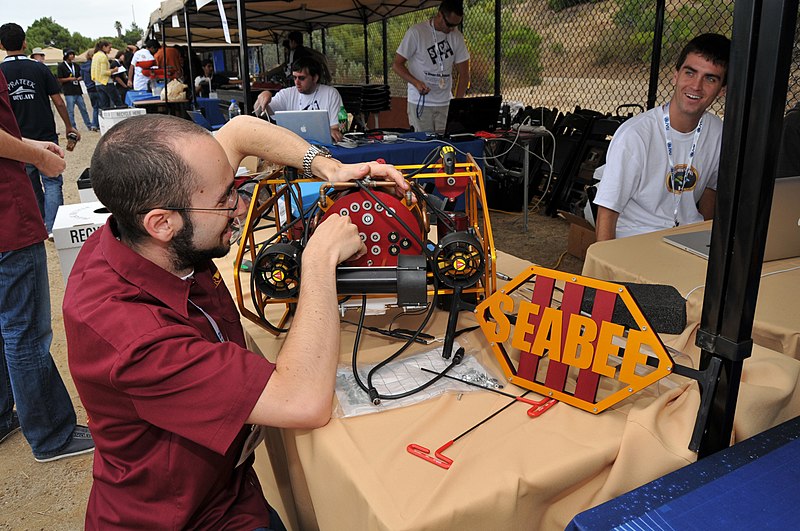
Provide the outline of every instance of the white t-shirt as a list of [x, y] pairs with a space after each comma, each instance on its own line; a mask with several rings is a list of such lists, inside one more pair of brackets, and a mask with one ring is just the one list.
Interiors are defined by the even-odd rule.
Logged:
[[[464, 37], [457, 29], [447, 34], [435, 30], [431, 20], [418, 23], [408, 29], [397, 50], [398, 54], [407, 59], [407, 68], [414, 77], [423, 82], [430, 88], [430, 92], [425, 95], [425, 106], [447, 106], [452, 96], [452, 76], [453, 66], [469, 60], [470, 56], [465, 44]], [[412, 84], [408, 83], [407, 97], [409, 103], [416, 104], [420, 98], [420, 94]], [[440, 79], [444, 79], [444, 87], [440, 87]]]
[[[706, 188], [716, 190], [721, 143], [722, 121], [716, 116], [706, 112], [703, 117], [703, 124], [688, 180], [682, 190], [677, 185], [678, 193], [673, 193], [666, 146], [666, 133], [663, 118], [663, 106], [659, 106], [626, 121], [616, 132], [608, 149], [605, 166], [597, 169], [601, 177], [594, 203], [620, 213], [616, 228], [616, 237], [625, 237], [673, 227], [675, 222], [674, 208], [678, 207], [678, 220], [681, 225], [704, 221], [696, 206]], [[673, 144], [673, 158], [677, 182], [682, 183], [695, 132], [681, 133], [673, 129], [670, 133]]]
[[134, 67], [133, 89], [137, 91], [148, 89], [148, 83], [150, 78], [143, 75], [142, 72], [142, 68], [137, 64], [141, 61], [153, 61], [154, 59], [153, 55], [146, 49], [138, 49], [131, 58], [131, 63]]
[[329, 126], [338, 126], [338, 112], [343, 103], [340, 95], [336, 89], [327, 85], [320, 84], [315, 92], [310, 94], [303, 94], [298, 91], [296, 87], [290, 87], [280, 90], [272, 99], [269, 106], [272, 111], [301, 110], [327, 110], [329, 117]]

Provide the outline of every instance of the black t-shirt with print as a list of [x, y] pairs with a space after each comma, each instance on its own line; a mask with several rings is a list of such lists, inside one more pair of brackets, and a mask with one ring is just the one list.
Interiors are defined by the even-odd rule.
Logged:
[[60, 93], [60, 85], [47, 66], [35, 60], [20, 55], [7, 57], [0, 66], [8, 82], [9, 98], [23, 137], [38, 140], [57, 142], [58, 138], [50, 102], [50, 95]]
[[[65, 62], [58, 63], [57, 72], [57, 78], [62, 79], [72, 77], [80, 77], [81, 73], [80, 66], [73, 62], [70, 66]], [[80, 81], [72, 81], [61, 84], [61, 88], [64, 94], [65, 95], [82, 95], [82, 89], [80, 85]]]

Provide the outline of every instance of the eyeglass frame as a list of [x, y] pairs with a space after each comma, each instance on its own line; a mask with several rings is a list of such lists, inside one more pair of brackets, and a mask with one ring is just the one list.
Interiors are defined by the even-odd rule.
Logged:
[[[187, 207], [179, 207], [165, 206], [155, 207], [139, 212], [140, 215], [144, 215], [153, 210], [159, 209], [179, 212], [196, 211], [206, 211], [221, 212], [223, 211], [231, 213], [235, 212], [238, 208], [241, 195], [236, 187], [232, 186], [228, 194], [226, 201], [229, 204], [234, 201], [233, 207], [215, 208]], [[231, 199], [235, 196], [235, 200]]]
[[447, 28], [453, 29], [458, 27], [463, 21], [463, 19], [457, 23], [453, 24], [452, 24], [448, 21], [444, 12], [442, 11], [438, 11], [441, 15], [443, 21]]

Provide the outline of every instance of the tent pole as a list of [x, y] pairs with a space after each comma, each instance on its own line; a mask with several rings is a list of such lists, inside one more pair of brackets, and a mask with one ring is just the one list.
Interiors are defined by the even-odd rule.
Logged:
[[502, 13], [501, 4], [501, 0], [495, 0], [494, 11], [495, 19], [494, 59], [494, 95], [496, 96], [501, 95], [501, 57], [502, 49], [501, 38], [502, 26], [501, 19]]
[[193, 50], [190, 31], [188, 14], [188, 10], [185, 6], [183, 12], [187, 43], [188, 63], [189, 79], [188, 77], [189, 92], [191, 95], [190, 105], [193, 110], [197, 110], [196, 102], [197, 96], [194, 81], [195, 75], [193, 71]]
[[699, 415], [690, 447], [703, 457], [729, 447], [743, 364], [752, 351], [752, 330], [770, 212], [781, 131], [799, 0], [737, 0], [734, 6], [733, 28], [717, 193], [705, 293], [696, 344], [701, 348], [700, 369], [704, 370], [713, 362], [721, 365], [712, 388], [706, 415]]
[[368, 25], [365, 17], [363, 25], [364, 54], [365, 81], [366, 85], [370, 83], [369, 65], [368, 46]]
[[654, 29], [653, 43], [651, 55], [651, 60], [649, 81], [646, 108], [651, 110], [655, 105], [657, 96], [661, 56], [665, 10], [665, 0], [656, 0], [656, 15]]
[[242, 81], [243, 95], [243, 114], [247, 115], [250, 114], [250, 96], [251, 92], [250, 87], [249, 57], [248, 56], [245, 3], [245, 0], [237, 0], [238, 23], [238, 27], [240, 43], [240, 69]]
[[388, 86], [388, 74], [389, 70], [388, 55], [388, 21], [386, 18], [382, 18], [382, 37], [383, 59], [383, 84]]
[[159, 27], [161, 28], [162, 54], [164, 64], [163, 71], [164, 86], [165, 104], [167, 104], [167, 110], [168, 108], [168, 92], [167, 87], [168, 83], [167, 68], [166, 55], [167, 57], [166, 42], [166, 30], [164, 21], [161, 19], [159, 19]]

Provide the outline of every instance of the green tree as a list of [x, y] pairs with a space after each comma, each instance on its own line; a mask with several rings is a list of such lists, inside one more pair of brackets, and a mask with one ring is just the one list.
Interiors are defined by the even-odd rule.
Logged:
[[71, 44], [72, 36], [68, 29], [58, 24], [51, 17], [44, 17], [34, 21], [26, 32], [26, 39], [29, 48], [52, 46], [58, 48], [66, 48]]
[[135, 44], [140, 41], [143, 37], [143, 30], [134, 22], [132, 22], [129, 29], [123, 34], [121, 38], [125, 43], [130, 44]]
[[119, 21], [115, 21], [114, 24], [115, 29], [117, 33], [117, 37], [121, 39], [123, 38], [122, 31], [123, 27], [121, 22]]

